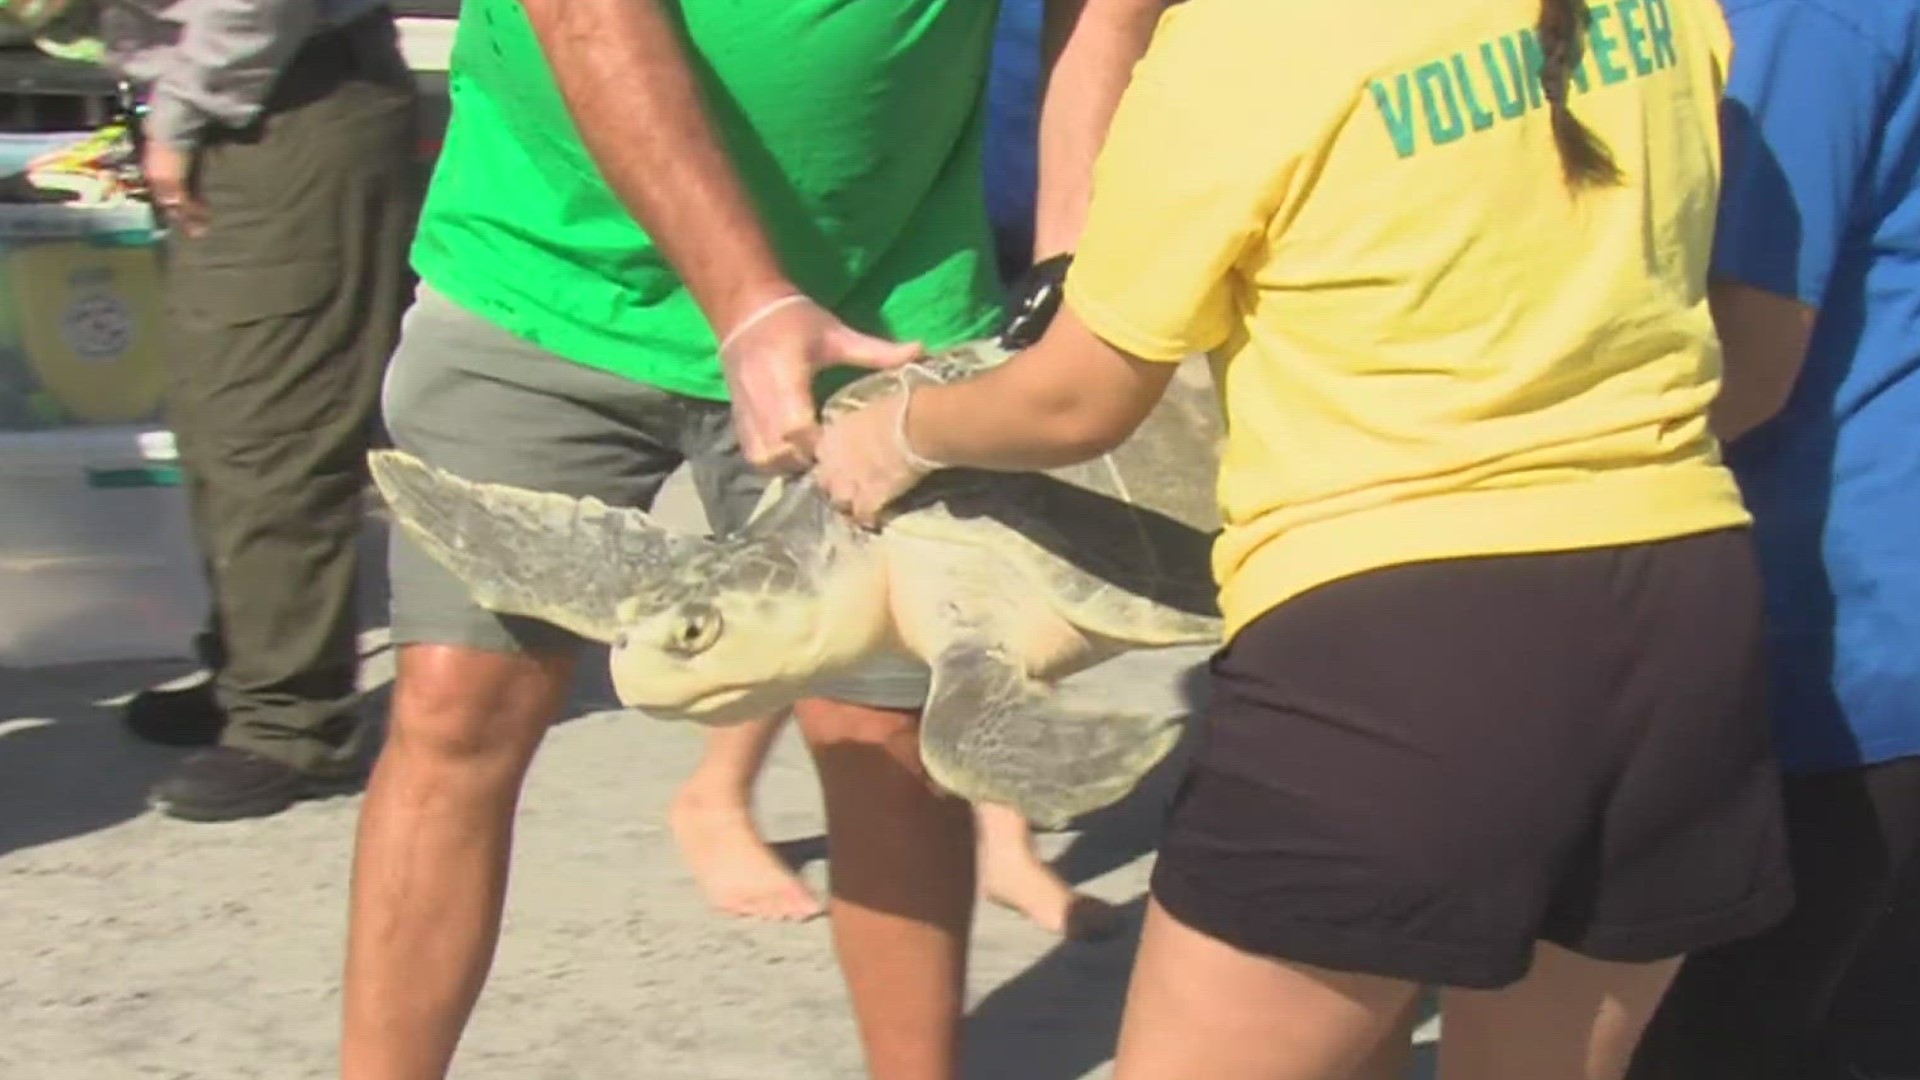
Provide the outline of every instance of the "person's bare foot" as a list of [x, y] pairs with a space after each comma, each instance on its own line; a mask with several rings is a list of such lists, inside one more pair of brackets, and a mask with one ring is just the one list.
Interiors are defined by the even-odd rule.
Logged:
[[818, 899], [761, 838], [746, 806], [709, 797], [689, 786], [676, 795], [667, 816], [682, 858], [708, 902], [723, 913], [760, 920], [798, 922], [820, 916], [824, 910]]
[[1092, 940], [1111, 936], [1121, 927], [1122, 918], [1118, 909], [1104, 901], [1075, 891], [1027, 844], [1016, 846], [990, 842], [982, 845], [979, 862], [981, 891], [990, 900], [1023, 915], [1043, 929], [1071, 940]]

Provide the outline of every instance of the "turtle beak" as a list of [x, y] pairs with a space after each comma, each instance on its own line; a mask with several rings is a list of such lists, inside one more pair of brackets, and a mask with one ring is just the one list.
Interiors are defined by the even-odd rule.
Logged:
[[469, 481], [435, 468], [401, 451], [376, 451], [369, 455], [370, 471], [393, 516], [410, 538], [467, 586], [476, 602], [491, 612], [540, 619], [595, 641], [612, 642], [618, 632], [617, 608], [643, 584], [671, 579], [675, 564], [706, 540], [664, 529], [642, 510], [609, 506], [599, 500]]

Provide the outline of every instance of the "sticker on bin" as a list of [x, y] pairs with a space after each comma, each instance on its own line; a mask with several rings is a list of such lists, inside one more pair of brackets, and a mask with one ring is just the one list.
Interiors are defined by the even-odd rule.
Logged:
[[[0, 239], [0, 382], [0, 431], [34, 431], [66, 426], [133, 423], [157, 418], [164, 379], [162, 355], [164, 318], [158, 250], [151, 244], [100, 243], [93, 237], [24, 241], [16, 237]], [[0, 232], [14, 209], [0, 206]], [[92, 211], [68, 211], [81, 217]]]

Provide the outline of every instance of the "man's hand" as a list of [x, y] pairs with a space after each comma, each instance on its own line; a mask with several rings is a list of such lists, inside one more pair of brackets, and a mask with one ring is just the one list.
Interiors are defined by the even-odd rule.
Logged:
[[755, 468], [770, 472], [800, 473], [811, 465], [820, 433], [812, 391], [812, 380], [822, 370], [843, 365], [874, 369], [895, 367], [919, 357], [922, 348], [916, 343], [898, 344], [857, 332], [808, 298], [794, 295], [772, 302], [746, 318], [725, 338], [721, 353], [736, 429], [744, 456]]
[[189, 238], [203, 235], [209, 223], [209, 215], [206, 207], [192, 190], [194, 151], [190, 148], [177, 147], [158, 141], [150, 141], [146, 146], [143, 157], [143, 173], [154, 200], [169, 228], [176, 229]]

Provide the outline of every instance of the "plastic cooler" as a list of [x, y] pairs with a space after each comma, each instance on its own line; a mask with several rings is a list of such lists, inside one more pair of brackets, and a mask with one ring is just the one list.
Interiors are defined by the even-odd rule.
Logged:
[[0, 435], [0, 587], [0, 666], [29, 667], [96, 661], [186, 658], [206, 611], [207, 599], [167, 433], [134, 428], [72, 429]]
[[[151, 216], [143, 206], [82, 207], [0, 204], [0, 665], [15, 667], [188, 656], [207, 604], [170, 436], [159, 421], [163, 320], [158, 249]], [[0, 171], [13, 172], [32, 156], [81, 136], [0, 136]]]

